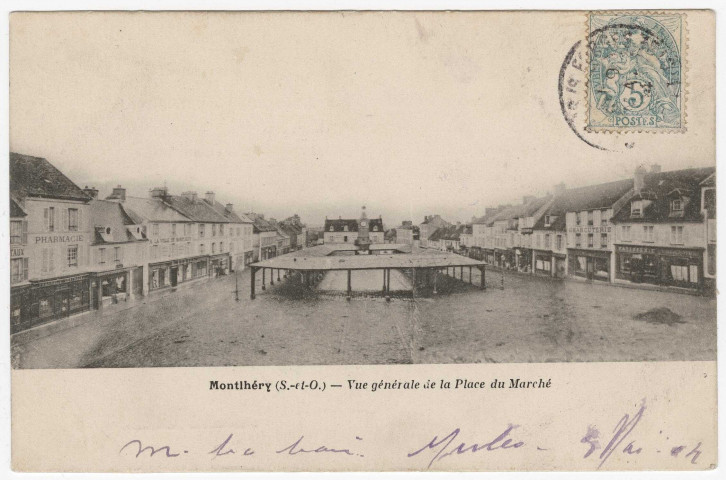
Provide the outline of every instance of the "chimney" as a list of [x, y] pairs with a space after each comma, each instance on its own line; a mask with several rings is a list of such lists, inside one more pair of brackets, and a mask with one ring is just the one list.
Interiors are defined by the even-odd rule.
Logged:
[[634, 190], [636, 194], [640, 193], [644, 186], [644, 178], [646, 173], [646, 169], [642, 166], [637, 167], [634, 173]]
[[186, 191], [181, 194], [181, 196], [192, 202], [196, 203], [198, 199], [198, 196], [196, 191]]
[[168, 191], [167, 187], [156, 187], [151, 190], [150, 191], [150, 197], [153, 198], [163, 198], [167, 196], [168, 195]]
[[554, 195], [557, 196], [564, 194], [566, 190], [566, 186], [564, 182], [560, 182], [554, 186]]
[[117, 187], [113, 188], [112, 192], [112, 196], [114, 196], [117, 200], [118, 198], [121, 202], [125, 201], [126, 197], [126, 189], [121, 186], [122, 185], [117, 185]]
[[83, 190], [85, 194], [91, 198], [92, 199], [98, 199], [99, 190], [94, 187], [91, 187], [85, 186]]
[[228, 212], [233, 212], [233, 204], [231, 203], [227, 203], [225, 207]]
[[215, 195], [213, 191], [207, 191], [205, 195], [205, 201], [208, 203], [213, 205], [215, 202]]
[[660, 173], [662, 169], [660, 164], [652, 164], [651, 167], [651, 173]]

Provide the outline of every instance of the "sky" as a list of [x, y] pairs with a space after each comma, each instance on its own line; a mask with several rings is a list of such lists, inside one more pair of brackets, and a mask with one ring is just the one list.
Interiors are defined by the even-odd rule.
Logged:
[[[562, 117], [557, 89], [560, 66], [571, 45], [580, 38], [584, 24], [580, 14], [527, 14], [369, 13], [320, 14], [91, 13], [17, 14], [11, 15], [10, 144], [12, 151], [47, 158], [78, 184], [96, 186], [104, 198], [117, 183], [127, 188], [129, 195], [146, 196], [151, 187], [166, 185], [171, 193], [215, 191], [218, 201], [281, 219], [296, 213], [310, 225], [321, 225], [325, 217], [357, 217], [365, 204], [369, 216], [381, 216], [390, 228], [409, 218], [419, 224], [427, 214], [438, 213], [451, 221], [467, 221], [491, 205], [520, 202], [523, 195], [546, 195], [559, 181], [573, 187], [630, 177], [637, 165], [658, 163], [666, 170], [715, 164], [712, 93], [713, 79], [707, 76], [694, 84], [698, 93], [688, 98], [688, 130], [679, 134], [598, 134], [609, 150], [596, 150], [575, 137]], [[695, 38], [689, 68], [698, 72], [702, 42], [714, 37]]]

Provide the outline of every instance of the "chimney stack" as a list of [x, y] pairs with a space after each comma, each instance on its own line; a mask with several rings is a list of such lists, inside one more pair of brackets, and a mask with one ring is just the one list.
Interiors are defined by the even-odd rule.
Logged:
[[91, 198], [92, 199], [98, 199], [99, 190], [94, 187], [91, 187], [85, 186], [83, 190], [85, 194]]
[[215, 195], [213, 191], [207, 191], [205, 195], [205, 201], [208, 203], [213, 205], [215, 202]]
[[636, 168], [634, 175], [634, 191], [636, 194], [640, 193], [644, 186], [644, 178], [646, 173], [646, 169], [641, 165]]
[[121, 186], [122, 185], [117, 185], [117, 187], [113, 188], [112, 192], [112, 196], [122, 202], [126, 200], [126, 189]]
[[196, 203], [198, 199], [198, 195], [196, 191], [186, 191], [181, 194], [181, 196], [192, 202]]
[[660, 173], [662, 169], [660, 164], [652, 164], [651, 167], [651, 173]]
[[150, 194], [151, 198], [163, 198], [167, 196], [168, 195], [168, 191], [167, 187], [156, 187], [151, 190], [150, 189]]
[[231, 203], [227, 203], [225, 208], [226, 208], [227, 211], [231, 213], [232, 211], [233, 213], [233, 204]]

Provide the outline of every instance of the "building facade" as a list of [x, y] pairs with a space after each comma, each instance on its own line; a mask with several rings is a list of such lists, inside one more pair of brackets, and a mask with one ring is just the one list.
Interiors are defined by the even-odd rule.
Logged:
[[91, 309], [91, 288], [88, 268], [91, 233], [89, 218], [89, 198], [82, 190], [45, 159], [10, 152], [10, 195], [17, 208], [11, 208], [11, 297], [10, 301], [11, 319], [11, 333]]
[[434, 214], [425, 216], [424, 221], [419, 226], [419, 244], [421, 248], [438, 248], [438, 241], [434, 242], [436, 244], [430, 246], [429, 239], [436, 229], [450, 225], [450, 223], [446, 221], [438, 214]]
[[[643, 170], [637, 171], [634, 181], [634, 195], [612, 220], [616, 226], [615, 257], [615, 279], [620, 282], [638, 283], [698, 290], [704, 289], [708, 262], [708, 206], [700, 184], [715, 172], [713, 168], [701, 168], [665, 172], [653, 171], [647, 173]], [[713, 242], [715, 251], [715, 236]]]
[[[359, 219], [326, 219], [324, 224], [323, 237], [324, 244], [335, 244], [346, 243], [354, 245], [359, 235], [360, 222]], [[366, 219], [367, 224], [364, 228], [368, 229], [368, 238], [372, 244], [378, 244], [385, 243], [385, 235], [382, 217]]]

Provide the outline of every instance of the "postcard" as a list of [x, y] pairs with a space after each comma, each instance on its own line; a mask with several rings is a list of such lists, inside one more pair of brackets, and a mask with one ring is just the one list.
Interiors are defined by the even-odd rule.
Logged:
[[537, 11], [129, 12], [17, 12], [10, 14], [9, 299], [13, 469], [20, 472], [577, 471], [710, 470], [717, 467], [716, 132], [715, 13], [705, 10]]

